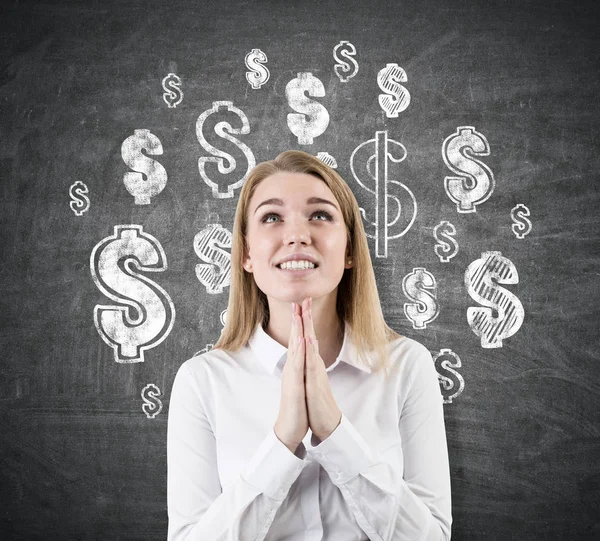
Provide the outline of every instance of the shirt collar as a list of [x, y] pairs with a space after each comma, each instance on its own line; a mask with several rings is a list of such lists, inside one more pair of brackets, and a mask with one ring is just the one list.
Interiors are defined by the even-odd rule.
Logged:
[[[279, 343], [267, 334], [260, 323], [259, 323], [249, 340], [248, 345], [265, 369], [271, 374], [277, 373], [281, 374], [287, 355], [287, 348]], [[337, 366], [341, 361], [346, 363], [367, 373], [371, 373], [370, 369], [359, 362], [356, 348], [350, 337], [351, 331], [350, 325], [346, 321], [344, 329], [344, 335], [342, 347], [336, 361], [326, 369], [327, 373]]]

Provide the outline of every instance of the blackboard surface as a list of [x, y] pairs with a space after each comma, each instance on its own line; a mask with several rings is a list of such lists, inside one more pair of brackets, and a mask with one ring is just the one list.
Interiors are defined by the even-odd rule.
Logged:
[[[240, 187], [250, 163], [271, 159], [285, 149], [300, 149], [333, 161], [371, 220], [376, 198], [367, 189], [370, 156], [390, 154], [387, 186], [403, 203], [396, 225], [366, 226], [385, 316], [392, 328], [425, 344], [436, 360], [445, 407], [453, 493], [453, 540], [576, 540], [600, 538], [599, 246], [599, 11], [596, 2], [544, 1], [498, 2], [469, 1], [165, 2], [128, 0], [93, 2], [3, 2], [0, 8], [0, 98], [1, 264], [0, 463], [1, 539], [166, 539], [166, 434], [170, 389], [181, 362], [217, 341], [228, 299], [228, 242]], [[110, 329], [106, 322], [120, 308], [134, 323]], [[110, 280], [128, 269], [134, 274], [124, 290]], [[137, 254], [138, 267], [116, 257], [129, 247]], [[155, 319], [141, 324], [140, 313], [157, 307]], [[209, 253], [207, 239], [221, 247]], [[225, 155], [220, 170], [214, 158]]]

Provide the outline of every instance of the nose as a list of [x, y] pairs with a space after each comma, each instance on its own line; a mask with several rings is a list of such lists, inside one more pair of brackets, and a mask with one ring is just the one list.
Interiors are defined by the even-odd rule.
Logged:
[[309, 226], [303, 218], [298, 219], [290, 219], [288, 220], [284, 235], [285, 244], [301, 243], [306, 244], [310, 243], [310, 233]]

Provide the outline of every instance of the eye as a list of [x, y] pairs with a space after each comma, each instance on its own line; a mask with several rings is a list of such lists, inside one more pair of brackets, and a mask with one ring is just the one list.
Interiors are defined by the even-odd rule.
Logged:
[[[273, 216], [280, 217], [279, 214], [275, 213], [267, 213], [261, 218], [260, 222], [263, 223], [274, 223], [267, 220]], [[317, 210], [311, 215], [313, 216], [317, 215], [321, 215], [325, 216], [327, 220], [331, 221], [332, 217], [327, 211], [323, 210]], [[323, 220], [319, 220], [317, 221], [321, 221]]]

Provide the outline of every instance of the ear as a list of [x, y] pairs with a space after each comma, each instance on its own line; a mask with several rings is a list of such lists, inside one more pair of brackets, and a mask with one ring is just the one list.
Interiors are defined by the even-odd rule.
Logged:
[[352, 268], [354, 265], [352, 255], [348, 254], [346, 254], [345, 263], [345, 268]]
[[244, 251], [244, 257], [243, 255], [242, 265], [245, 270], [250, 273], [252, 273], [252, 261], [250, 257], [246, 251]]

